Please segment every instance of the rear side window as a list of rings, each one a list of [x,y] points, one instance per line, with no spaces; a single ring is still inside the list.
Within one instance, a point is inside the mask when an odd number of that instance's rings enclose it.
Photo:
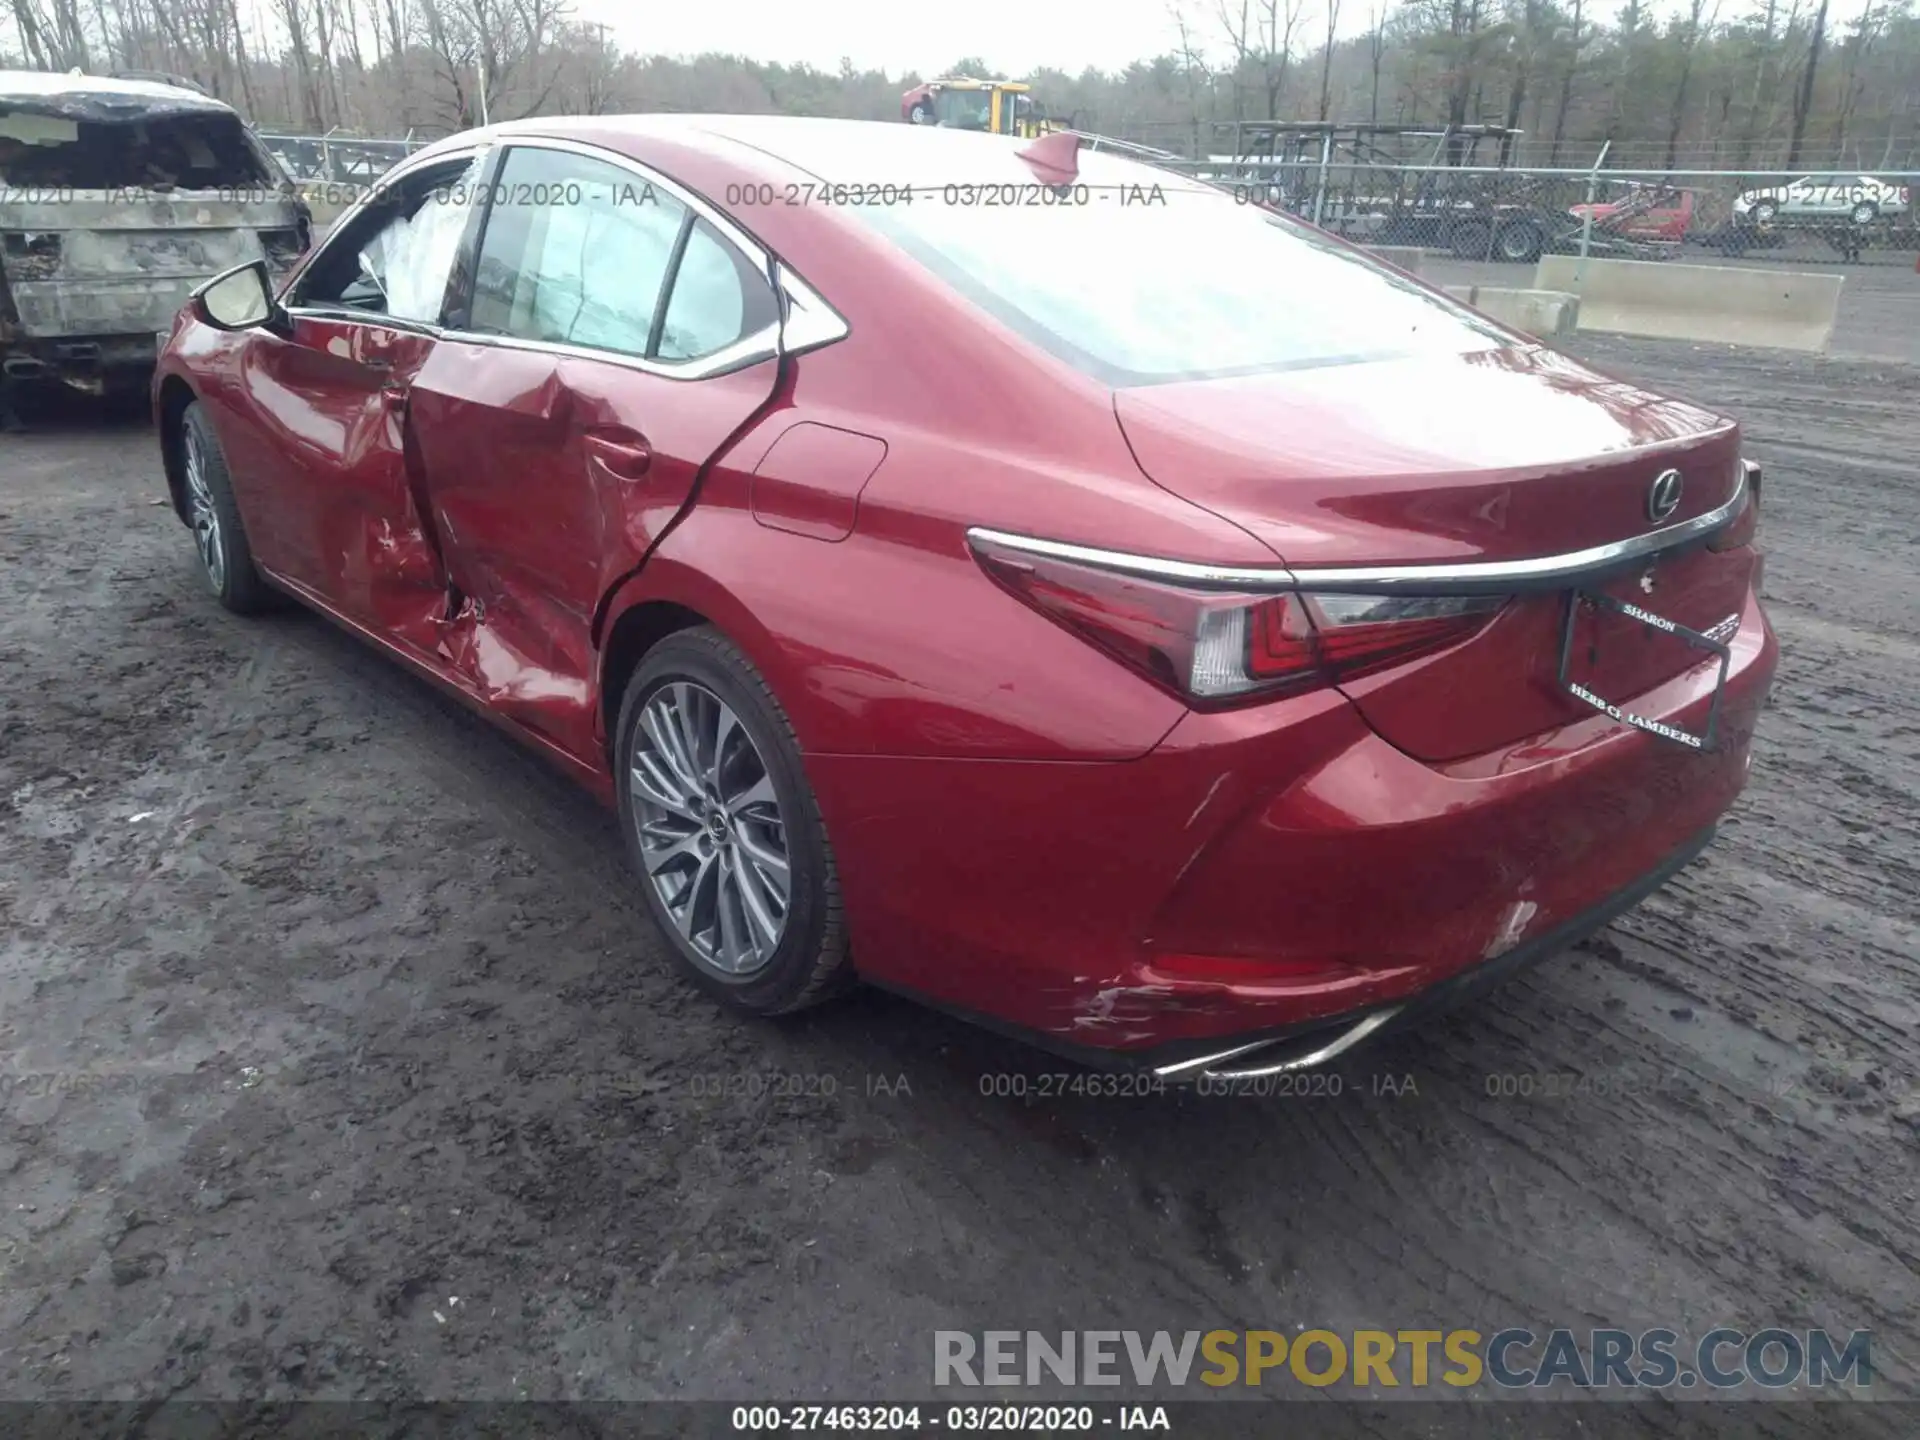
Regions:
[[[475,331],[612,352],[672,364],[704,359],[770,327],[778,316],[769,283],[739,251],[665,188],[620,165],[567,151],[518,147],[509,150],[495,185],[479,253],[470,323]]]
[[[568,152],[528,148],[511,149],[494,187],[476,274],[471,326],[478,331],[644,356],[687,211],[676,199],[625,168]]]
[[[1005,185],[956,185],[918,190],[911,206],[851,208],[966,297],[1042,347],[1107,383],[1120,386],[1356,362],[1425,352],[1460,353],[1498,347],[1506,338],[1459,307],[1294,221],[1132,162],[1088,154],[1081,156],[1081,185],[1055,193],[1049,203],[987,203],[1007,191],[1020,200],[1037,189],[1024,168]]]
[[[721,238],[705,220],[699,220],[691,230],[674,279],[661,330],[657,359],[670,362],[703,359],[775,323],[778,317],[773,295],[765,280],[734,247]]]

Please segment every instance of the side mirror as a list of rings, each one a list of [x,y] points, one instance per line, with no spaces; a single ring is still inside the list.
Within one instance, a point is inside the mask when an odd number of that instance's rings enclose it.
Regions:
[[[230,269],[205,282],[192,292],[190,302],[196,316],[208,325],[223,331],[238,331],[272,324],[280,314],[265,260],[255,260]]]

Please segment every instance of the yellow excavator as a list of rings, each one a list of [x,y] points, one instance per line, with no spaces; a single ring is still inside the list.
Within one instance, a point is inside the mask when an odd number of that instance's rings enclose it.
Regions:
[[[902,118],[910,123],[983,131],[990,133],[1031,138],[1070,127],[1045,115],[1032,98],[1029,85],[1021,82],[949,75],[909,89],[902,97]]]

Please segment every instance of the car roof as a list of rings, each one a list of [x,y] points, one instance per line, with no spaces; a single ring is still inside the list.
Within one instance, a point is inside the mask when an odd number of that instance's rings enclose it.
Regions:
[[[795,170],[829,184],[927,187],[956,183],[1032,183],[1036,177],[1018,156],[1028,141],[978,132],[891,122],[774,115],[643,114],[533,119],[495,127],[491,133],[508,140],[514,133],[570,137],[601,144],[631,143],[631,153],[642,159],[647,139],[671,140],[701,149],[750,171],[785,179]],[[1166,188],[1207,188],[1188,178],[1104,153],[1083,151],[1079,158],[1084,178],[1095,184],[1157,183]]]
[[[85,107],[91,102],[102,103],[117,111],[138,109],[134,102],[146,101],[165,109],[193,108],[231,113],[232,107],[200,92],[155,81],[37,71],[0,69],[0,106],[25,101],[37,109],[69,102]]]

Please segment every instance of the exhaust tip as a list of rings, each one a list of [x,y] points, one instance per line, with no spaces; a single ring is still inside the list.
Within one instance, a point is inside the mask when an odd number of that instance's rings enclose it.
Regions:
[[[1375,1033],[1400,1013],[1402,1006],[1393,1006],[1368,1013],[1355,1021],[1314,1029],[1303,1033],[1247,1043],[1153,1069],[1159,1078],[1183,1082],[1248,1080],[1325,1065]]]

